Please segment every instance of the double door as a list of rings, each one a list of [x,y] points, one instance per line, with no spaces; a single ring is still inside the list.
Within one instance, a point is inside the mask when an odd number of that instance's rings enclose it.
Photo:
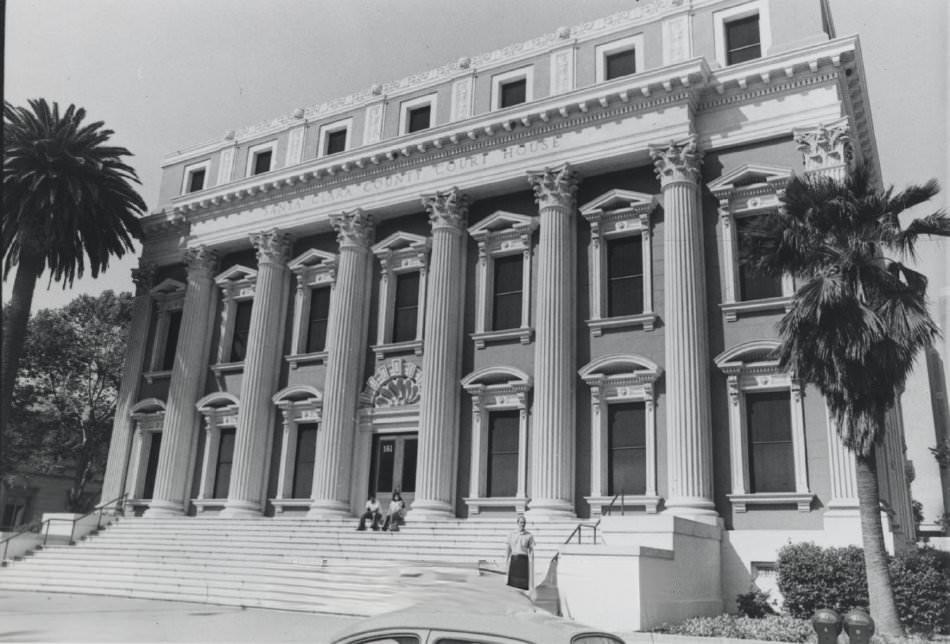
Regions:
[[[371,468],[369,486],[370,493],[375,493],[383,511],[387,511],[393,492],[399,491],[407,507],[411,506],[415,488],[418,440],[416,432],[406,434],[376,434],[373,439]]]

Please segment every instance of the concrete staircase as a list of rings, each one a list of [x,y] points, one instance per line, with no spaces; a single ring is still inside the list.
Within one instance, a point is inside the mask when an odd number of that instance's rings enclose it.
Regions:
[[[398,532],[355,531],[356,519],[322,521],[284,516],[273,518],[231,519],[208,516],[160,519],[127,517],[73,545],[52,545],[0,570],[0,590],[77,593],[359,615],[369,615],[405,607],[430,594],[446,592],[445,584],[473,582],[479,575],[479,566],[500,569],[504,562],[506,536],[513,530],[512,518],[438,521],[411,521]],[[576,525],[577,521],[554,521],[528,524],[537,539],[536,574],[539,582],[557,550]]]

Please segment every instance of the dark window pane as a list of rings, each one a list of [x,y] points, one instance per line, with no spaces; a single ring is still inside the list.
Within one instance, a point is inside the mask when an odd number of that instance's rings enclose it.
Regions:
[[[400,490],[403,492],[414,492],[415,488],[417,459],[417,455],[418,439],[404,439],[402,473]]]
[[[227,498],[230,481],[236,430],[233,428],[220,429],[220,438],[214,488],[214,498],[219,499]]]
[[[755,271],[743,262],[739,266],[739,301],[748,301],[782,296],[782,277],[770,276]],[[739,246],[739,254],[741,258],[745,258],[746,236],[746,230],[764,215],[739,218],[736,222]]]
[[[235,320],[230,359],[231,362],[239,362],[245,360],[248,344],[252,305],[253,301],[248,300],[238,302],[235,308]]]
[[[179,335],[182,317],[182,310],[176,310],[169,312],[168,325],[161,368],[163,370],[170,370],[173,368]]]
[[[315,457],[316,439],[319,425],[312,423],[298,425],[297,443],[296,447],[292,495],[292,499],[309,498],[312,492],[312,483]]]
[[[254,158],[254,165],[253,174],[255,175],[268,172],[271,168],[272,151],[268,150],[257,153]]]
[[[520,412],[515,410],[489,412],[488,449],[487,497],[511,497],[517,493],[517,484],[519,449],[519,424]]]
[[[643,313],[643,263],[642,240],[641,236],[634,236],[607,240],[607,316],[613,317]]]
[[[606,79],[608,80],[636,73],[636,53],[634,49],[610,54],[605,57]]]
[[[750,467],[750,492],[795,492],[794,455],[792,440],[790,398],[787,392],[752,392],[745,395]]]
[[[608,406],[608,494],[644,494],[646,490],[646,420],[645,403],[636,403],[614,404]]]
[[[517,328],[521,327],[523,282],[523,259],[521,254],[496,258],[494,262],[492,324],[492,329],[497,330]]]
[[[725,26],[727,57],[727,64],[731,65],[761,57],[760,33],[759,28],[759,15],[754,15],[728,22]]]
[[[347,129],[342,129],[327,134],[326,139],[326,147],[325,154],[330,155],[342,152],[346,150]]]
[[[520,104],[526,102],[526,95],[527,79],[522,79],[510,82],[501,84],[500,108],[502,108]]]
[[[430,104],[426,106],[410,109],[408,116],[408,132],[410,133],[430,128],[431,108]]]
[[[311,289],[310,305],[305,352],[310,353],[317,352],[325,350],[326,335],[329,316],[330,296],[331,290],[328,286]]]
[[[395,460],[396,439],[381,439],[377,438],[376,442],[374,475],[370,492],[381,493],[393,492],[393,484]]]
[[[143,499],[151,499],[153,495],[155,481],[160,453],[162,434],[157,432],[148,432],[151,437],[151,441],[146,469],[144,485],[142,496]]]
[[[202,190],[204,186],[205,177],[206,171],[203,169],[191,171],[189,178],[188,187],[188,192],[192,192]]]
[[[417,336],[417,319],[419,304],[419,300],[420,272],[397,274],[396,281],[396,291],[392,342],[398,342],[414,340]]]

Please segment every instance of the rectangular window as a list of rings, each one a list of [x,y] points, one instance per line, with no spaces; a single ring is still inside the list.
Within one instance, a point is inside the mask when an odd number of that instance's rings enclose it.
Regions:
[[[222,428],[220,432],[218,455],[215,474],[214,493],[214,499],[220,499],[227,498],[229,489],[235,442],[236,428]]]
[[[749,16],[730,21],[725,23],[726,58],[728,66],[761,57],[761,43],[759,23],[759,14],[754,14]]]
[[[188,193],[202,190],[204,187],[206,172],[204,168],[189,171],[188,182]]]
[[[620,493],[634,495],[646,494],[646,411],[644,402],[633,403],[613,404],[608,406],[608,495],[614,495]]]
[[[162,439],[162,434],[157,432],[147,432],[151,436],[143,490],[141,499],[151,499],[153,496]]]
[[[606,80],[608,80],[636,73],[636,49],[630,49],[606,55],[605,60],[605,74]]]
[[[324,155],[330,155],[340,153],[346,151],[347,133],[347,129],[342,129],[331,132],[328,132],[326,136]]]
[[[519,410],[507,410],[490,412],[488,422],[488,467],[486,481],[487,485],[486,496],[491,497],[514,497],[517,493],[517,484],[519,449]]]
[[[314,423],[297,425],[297,441],[295,457],[292,497],[296,499],[309,498],[312,492],[312,482],[315,459],[316,441],[318,425]]]
[[[527,99],[527,78],[520,79],[500,84],[500,90],[499,107],[503,108],[525,103]]]
[[[396,275],[396,284],[395,303],[393,319],[392,342],[399,342],[415,340],[417,336],[417,329],[419,302],[420,272],[415,271]]]
[[[331,289],[327,287],[320,287],[311,289],[310,307],[307,331],[306,352],[311,353],[323,351],[326,347],[326,337],[329,315]]]
[[[763,274],[754,270],[741,261],[738,268],[739,296],[740,301],[749,301],[761,299],[779,297],[783,296],[782,278]],[[746,232],[750,226],[754,225],[757,220],[761,219],[765,215],[758,215],[740,218],[736,220],[736,225],[740,258],[745,256],[745,242]]]
[[[427,129],[430,127],[431,111],[431,104],[408,110],[408,117],[407,132],[410,133]]]
[[[248,345],[251,316],[253,301],[249,300],[237,302],[235,309],[235,318],[230,357],[230,362],[240,362],[245,359]]]
[[[607,240],[607,317],[617,317],[643,313],[643,259],[642,238],[637,235]]]
[[[415,487],[417,463],[417,457],[418,439],[414,438],[407,438],[403,440],[403,457],[401,479],[401,491],[404,493],[410,493],[415,491]]]
[[[256,153],[254,156],[253,167],[253,175],[256,175],[268,172],[271,168],[272,154],[272,150],[265,150]]]
[[[750,491],[754,493],[769,492],[795,492],[795,474],[790,401],[789,391],[778,392],[746,392],[745,397],[749,455]]]
[[[176,310],[168,313],[168,326],[162,362],[161,369],[167,371],[173,368],[182,319],[182,310]]]
[[[376,436],[375,441],[375,449],[373,453],[373,473],[370,494],[389,493],[393,491],[393,480],[395,469],[397,439],[393,438],[380,438]]]
[[[522,315],[523,270],[524,261],[522,254],[494,258],[492,329],[497,330],[520,328]]]

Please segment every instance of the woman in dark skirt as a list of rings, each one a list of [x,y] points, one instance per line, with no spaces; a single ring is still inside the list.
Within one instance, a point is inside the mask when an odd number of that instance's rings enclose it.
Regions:
[[[519,514],[517,521],[519,530],[508,537],[507,546],[508,579],[507,585],[529,591],[533,585],[533,563],[535,542],[532,534],[526,530],[526,518]]]

